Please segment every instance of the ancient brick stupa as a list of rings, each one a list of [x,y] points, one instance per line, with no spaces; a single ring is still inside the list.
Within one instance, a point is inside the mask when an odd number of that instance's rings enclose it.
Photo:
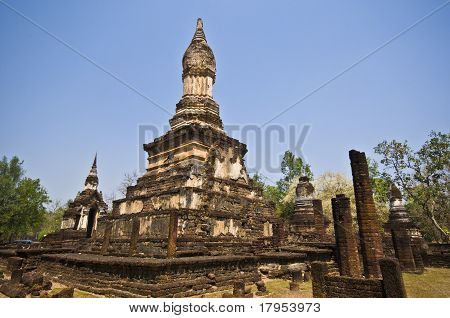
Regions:
[[[69,204],[68,208],[64,214],[61,226],[61,230],[71,229],[77,231],[86,232],[86,237],[91,237],[96,228],[98,218],[106,215],[107,211],[107,206],[103,199],[102,193],[98,191],[98,186],[99,182],[97,172],[97,155],[96,155],[90,171],[85,181],[84,189],[76,195],[75,199]]]
[[[313,242],[319,242],[324,240],[326,235],[325,231],[330,222],[323,214],[322,201],[314,198],[314,187],[307,176],[302,176],[299,180],[296,190],[295,209],[293,214],[289,218],[288,222],[289,226],[288,233],[288,241],[292,243]]]
[[[246,145],[230,137],[224,132],[222,121],[219,114],[219,106],[213,98],[213,87],[216,77],[216,63],[214,55],[206,40],[201,19],[198,19],[194,36],[183,57],[182,66],[183,96],[176,106],[176,113],[170,121],[171,130],[152,142],[144,145],[144,149],[148,154],[146,174],[139,178],[136,185],[128,187],[125,198],[113,202],[113,215],[100,221],[97,234],[97,242],[102,245],[102,252],[116,255],[125,254],[139,254],[159,257],[167,255],[173,257],[176,249],[178,255],[213,255],[239,252],[244,253],[255,251],[260,246],[272,243],[274,217],[272,206],[264,201],[259,190],[252,185],[244,163],[244,156],[247,152]]]
[[[402,195],[399,189],[392,183],[390,191],[390,213],[388,222],[383,226],[390,232],[394,248],[395,254],[398,259],[403,271],[423,271],[423,262],[420,254],[422,237],[410,218],[408,213],[403,203]]]

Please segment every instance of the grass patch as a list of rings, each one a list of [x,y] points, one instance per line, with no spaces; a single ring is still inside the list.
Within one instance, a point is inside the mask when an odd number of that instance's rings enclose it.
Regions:
[[[95,294],[80,290],[75,288],[73,298],[100,298],[103,296]],[[53,288],[49,293],[49,296],[51,296],[56,293],[60,291],[66,287],[55,287],[57,288]]]
[[[281,279],[275,279],[266,281],[266,287],[269,292],[270,293],[268,297],[273,298],[312,298],[312,285],[311,281],[303,283],[299,283],[299,291],[290,291],[289,286],[289,281]]]
[[[409,298],[450,298],[450,269],[442,268],[426,268],[425,272],[420,275],[416,274],[404,273],[403,276],[406,290]],[[269,295],[265,296],[267,298],[312,298],[312,283],[310,282],[299,284],[300,290],[295,292],[289,290],[289,280],[277,279],[269,279],[265,281]],[[228,292],[232,293],[232,289],[220,291],[203,295],[207,298],[220,298],[224,292]],[[256,286],[252,285],[252,291],[256,293]]]
[[[450,269],[442,268],[426,268],[425,272],[420,275],[416,274],[404,273],[403,276],[406,290],[409,298],[450,298]]]
[[[304,283],[299,283],[299,291],[290,291],[289,286],[289,280],[277,279],[269,279],[265,280],[266,288],[269,293],[267,296],[263,296],[262,298],[312,298],[312,285],[311,281]],[[208,298],[221,298],[223,293],[226,292],[232,293],[232,289],[205,294],[203,297]],[[255,285],[251,286],[253,292],[255,293],[257,290]],[[202,297],[203,296],[195,296],[194,298]],[[260,298],[255,295],[254,296],[256,298]]]
[[[103,296],[95,294],[88,292],[77,289],[75,289],[74,292],[74,298],[100,298]]]

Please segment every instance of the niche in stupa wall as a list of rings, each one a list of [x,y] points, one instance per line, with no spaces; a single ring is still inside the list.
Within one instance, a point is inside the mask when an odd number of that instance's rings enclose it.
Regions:
[[[244,167],[242,157],[237,152],[234,148],[230,147],[227,149],[221,149],[216,152],[216,157],[214,163],[214,177],[223,179],[232,180],[241,180],[248,184],[248,176]]]
[[[104,238],[104,234],[106,229],[106,222],[102,222],[100,218],[97,224],[96,235],[97,240],[98,239],[102,239]]]
[[[140,200],[131,200],[129,201],[121,202],[119,205],[119,212],[120,214],[124,214],[137,213],[142,211],[143,207],[143,202]]]
[[[214,237],[222,235],[231,235],[235,237],[241,237],[245,236],[245,232],[242,228],[242,225],[240,221],[232,219],[213,219],[211,220],[212,226],[212,236]]]
[[[139,234],[140,236],[149,233],[152,225],[152,220],[153,220],[152,216],[148,216],[140,218]]]
[[[196,175],[195,175],[191,173],[187,179],[185,183],[185,186],[188,187],[202,187],[203,183],[203,177]]]
[[[267,221],[264,224],[263,234],[265,237],[269,237],[273,236],[273,228],[272,224]]]
[[[126,237],[130,237],[131,236],[132,226],[132,222],[129,221],[131,220],[123,219],[119,219],[114,221],[111,234],[111,238],[114,239]]]
[[[73,229],[73,228],[75,224],[75,220],[72,218],[66,218],[68,219],[63,219],[61,225],[61,229]]]

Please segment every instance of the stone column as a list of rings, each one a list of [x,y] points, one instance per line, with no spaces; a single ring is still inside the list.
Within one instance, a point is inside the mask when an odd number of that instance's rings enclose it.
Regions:
[[[132,255],[136,253],[137,244],[139,236],[140,224],[140,219],[138,218],[133,218],[132,229],[130,240],[129,256],[130,255]]]
[[[386,298],[406,298],[407,296],[400,267],[398,261],[394,259],[385,258],[379,261],[381,270],[383,282],[383,287]]]
[[[234,282],[233,287],[233,296],[239,298],[243,298],[245,295],[245,283],[243,280],[239,280],[239,281]]]
[[[279,219],[273,223],[272,228],[273,238],[272,238],[274,246],[279,247],[283,245],[285,241],[285,235],[286,235],[284,227],[285,227],[285,223],[284,220]]]
[[[380,226],[374,202],[371,184],[369,176],[367,160],[364,152],[359,152],[353,149],[349,153],[351,164],[356,205],[360,239],[361,249],[363,260],[365,278],[381,278],[380,266],[378,262],[383,256],[382,240],[380,232]]]
[[[328,267],[326,263],[324,262],[313,262],[311,265],[312,285],[313,293],[313,297],[316,298],[326,298],[325,283],[325,277],[328,273]]]
[[[350,207],[350,199],[341,193],[332,199],[332,212],[333,216],[338,260],[340,273],[342,276],[361,277],[362,275],[359,256],[357,243],[352,224],[352,219]]]
[[[106,226],[104,234],[103,242],[101,250],[101,254],[104,255],[108,253],[108,249],[110,244],[110,240],[112,232],[113,223],[110,221],[108,221],[106,225]]]
[[[424,269],[424,265],[423,260],[421,253],[421,247],[417,244],[413,242],[412,247],[413,255],[416,268],[416,272],[421,273],[423,273]]]
[[[315,199],[313,200],[314,216],[314,221],[315,235],[316,233],[318,241],[323,241],[325,237],[326,230],[325,225],[325,218],[323,214],[322,200]]]
[[[176,244],[178,228],[178,215],[175,211],[170,213],[169,224],[168,244],[167,247],[167,258],[174,258],[176,255]]]

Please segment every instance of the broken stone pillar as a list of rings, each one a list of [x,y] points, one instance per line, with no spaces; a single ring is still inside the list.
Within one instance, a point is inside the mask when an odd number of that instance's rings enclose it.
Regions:
[[[113,224],[110,222],[108,222],[105,229],[103,242],[101,250],[101,254],[104,255],[108,253],[108,249],[110,244],[111,234],[112,236],[112,230]]]
[[[296,282],[293,281],[289,283],[289,287],[290,291],[298,291],[299,289],[299,284],[300,283]]]
[[[176,255],[176,244],[178,228],[178,216],[176,212],[172,212],[170,213],[169,226],[168,242],[167,249],[167,258],[174,258]]]
[[[316,298],[326,298],[325,285],[325,277],[328,273],[328,267],[327,263],[323,262],[313,262],[311,265],[312,285],[313,293],[313,297]]]
[[[295,282],[301,282],[302,280],[302,271],[300,270],[296,270],[292,272],[292,281]]]
[[[233,296],[239,298],[243,298],[245,295],[245,283],[242,279],[242,281],[236,281],[233,286]]]
[[[305,282],[309,282],[311,279],[311,272],[309,271],[305,271],[303,277],[303,281]]]
[[[366,157],[364,152],[359,152],[352,149],[349,153],[351,164],[356,205],[360,239],[362,258],[363,256],[364,273],[367,278],[381,278],[380,267],[378,261],[384,257],[378,217],[375,207]]]
[[[406,291],[403,280],[401,269],[398,261],[394,259],[385,258],[379,261],[382,275],[383,283],[383,287],[386,298],[406,298],[407,296]]]
[[[342,276],[361,277],[362,275],[358,250],[357,242],[352,224],[352,219],[350,207],[350,199],[341,193],[332,199],[332,211],[334,223],[335,235],[337,251],[337,255],[340,273]]]
[[[285,229],[285,225],[284,220],[277,220],[277,222],[274,222],[272,227],[273,235],[273,245],[279,247],[283,245],[285,241],[285,235],[286,237]]]
[[[132,226],[132,230],[130,240],[130,245],[129,254],[132,255],[136,253],[137,244],[139,236],[140,223],[140,219],[138,218],[134,218],[133,221]]]
[[[264,282],[262,281],[257,281],[255,284],[257,288],[256,296],[262,296],[267,294],[267,289]]]
[[[314,219],[314,225],[315,233],[316,235],[318,240],[323,241],[325,237],[327,224],[326,226],[326,219],[323,213],[322,201],[317,199],[315,199],[314,201],[313,199]]]
[[[421,252],[422,252],[422,248],[417,243],[416,245],[413,241],[412,248],[413,254],[417,273],[423,273],[424,269],[424,264]]]
[[[11,282],[16,283],[21,283],[23,274],[23,269],[13,269],[11,273],[11,279],[10,277]]]
[[[385,225],[385,229],[391,232],[391,235],[396,257],[398,260],[403,271],[407,271],[416,272],[416,267],[412,241],[410,232],[414,227],[403,204],[401,192],[393,183],[390,190],[390,213],[388,222]]]
[[[7,260],[7,269],[10,271],[17,270],[21,268],[23,264],[24,260],[23,258],[17,257],[9,257]]]

